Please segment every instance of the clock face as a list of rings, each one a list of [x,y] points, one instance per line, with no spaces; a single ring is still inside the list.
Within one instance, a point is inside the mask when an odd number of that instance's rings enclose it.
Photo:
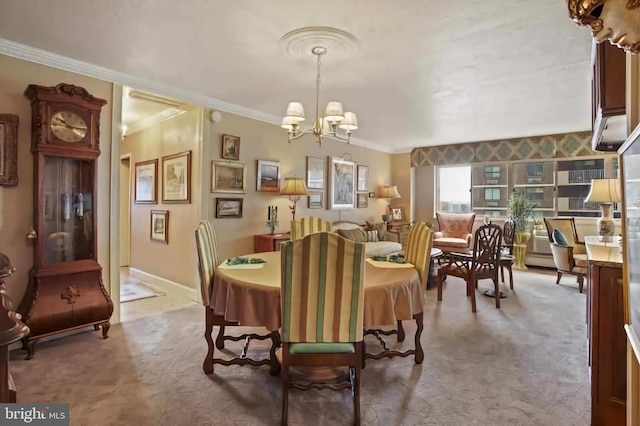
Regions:
[[[88,130],[87,123],[82,117],[75,113],[70,111],[58,111],[51,118],[51,129],[55,136],[66,142],[79,142],[83,140],[87,134]]]

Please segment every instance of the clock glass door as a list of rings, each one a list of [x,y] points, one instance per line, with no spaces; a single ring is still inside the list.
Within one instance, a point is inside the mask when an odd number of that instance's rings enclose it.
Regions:
[[[93,216],[94,161],[50,156],[43,156],[43,205],[42,240],[43,264],[49,264],[88,259],[95,259],[94,248],[95,233],[93,228],[94,224]]]

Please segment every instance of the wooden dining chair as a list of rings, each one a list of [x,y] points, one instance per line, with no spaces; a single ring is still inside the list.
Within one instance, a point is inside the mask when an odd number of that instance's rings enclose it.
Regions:
[[[215,231],[208,221],[201,221],[195,232],[196,245],[198,258],[198,266],[202,303],[205,308],[205,337],[208,347],[208,351],[203,364],[203,370],[205,374],[212,374],[214,370],[214,364],[229,365],[251,365],[255,366],[266,365],[271,365],[271,374],[277,374],[278,370],[277,364],[269,359],[255,360],[245,356],[248,348],[248,344],[251,339],[261,340],[272,339],[276,336],[277,332],[266,335],[252,334],[243,334],[236,336],[225,335],[225,327],[230,326],[238,326],[237,322],[226,321],[223,315],[216,314],[211,304],[212,287],[215,269],[221,263],[219,255],[217,239]],[[244,354],[239,358],[233,358],[229,360],[215,358],[214,353],[214,343],[212,336],[214,326],[218,326],[219,330],[215,342],[215,346],[220,350],[224,349],[226,340],[233,341],[245,341]]]
[[[350,389],[353,396],[354,424],[360,425],[360,380],[363,357],[363,332],[365,249],[364,244],[350,241],[334,233],[322,232],[309,235],[299,240],[283,243],[281,251],[281,265],[282,358],[281,365],[282,399],[282,424],[286,425],[288,421],[288,407],[289,389],[294,388],[301,390],[328,388],[334,390]],[[350,373],[337,383],[293,381],[288,370],[293,366],[306,367],[348,367]]]
[[[515,234],[515,223],[511,218],[505,221],[503,228],[502,243],[502,250],[500,258],[500,266],[501,280],[504,285],[505,281],[505,274],[504,269],[507,269],[509,273],[510,285],[510,289],[514,289],[513,282],[513,275],[512,268],[515,261],[515,257],[513,254],[513,249]],[[507,250],[508,254],[504,252]]]
[[[331,222],[323,220],[317,217],[310,216],[301,218],[299,221],[291,221],[291,233],[290,237],[292,241],[304,238],[306,236],[318,232],[330,232],[332,228]]]
[[[498,273],[500,254],[500,246],[502,235],[502,229],[494,224],[487,224],[480,227],[475,231],[473,251],[471,254],[455,253],[449,253],[445,264],[441,265],[438,271],[438,279],[437,283],[438,301],[442,301],[442,283],[446,276],[450,275],[462,278],[466,281],[467,291],[467,297],[471,296],[472,312],[476,313],[476,299],[475,295],[478,279],[492,279],[495,287],[495,298],[496,308],[500,308],[500,297]]]

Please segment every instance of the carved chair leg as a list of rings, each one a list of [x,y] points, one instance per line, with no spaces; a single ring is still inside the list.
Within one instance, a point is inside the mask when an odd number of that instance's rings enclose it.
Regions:
[[[24,339],[23,342],[23,347],[27,350],[27,354],[24,359],[27,360],[33,359],[34,354],[36,340],[30,340]]]
[[[496,273],[496,278],[493,279],[495,291],[495,298],[496,308],[500,308],[500,290],[499,281]]]
[[[476,314],[476,293],[475,288],[477,284],[475,277],[471,276],[468,281],[468,291],[470,291],[471,300],[472,308],[472,312]]]
[[[443,273],[441,273],[442,269],[439,269],[437,277],[437,299],[438,301],[442,301],[442,289]]]
[[[220,324],[219,326],[219,330],[217,335],[215,343],[216,348],[220,350],[224,349],[225,347],[224,337],[225,327],[224,325]]]
[[[271,331],[271,335],[272,345],[270,351],[270,368],[269,375],[276,376],[280,374],[281,368],[280,364],[277,359],[276,354],[276,349],[281,346],[281,341],[279,331]]]
[[[562,272],[558,271],[557,274],[557,279],[556,284],[560,284],[560,280],[562,276]]]
[[[100,327],[98,324],[94,324],[94,330],[97,331],[101,328]]]
[[[358,426],[361,424],[361,415],[360,398],[361,376],[361,370],[360,365],[356,362],[355,366],[350,369],[353,373],[352,386],[353,397],[354,415],[354,424]],[[357,345],[360,345],[359,349],[356,349],[356,357],[358,357],[359,353],[363,353],[363,342],[358,342]]]
[[[402,321],[398,320],[397,323],[397,341],[399,342],[403,342],[405,338],[405,332],[402,323]]]
[[[505,280],[504,275],[505,277],[504,266],[502,265],[500,265],[500,270],[501,280],[504,285],[505,282]]]
[[[288,365],[283,365],[283,368],[281,372],[282,394],[282,404],[281,421],[281,425],[284,426],[288,425],[288,407],[289,387],[289,382]]]
[[[105,323],[100,324],[102,331],[102,338],[104,339],[108,338],[108,332],[110,328],[110,324],[109,322],[105,322]]]
[[[581,293],[583,292],[584,278],[584,276],[580,275],[579,274],[577,282],[578,280],[579,292]]]
[[[414,315],[414,317],[417,327],[414,340],[415,346],[415,364],[422,364],[424,357],[424,352],[421,343],[421,335],[423,331],[424,326],[423,321],[424,316],[422,312],[421,313]]]
[[[213,360],[214,354],[214,344],[212,336],[213,326],[213,315],[211,310],[209,307],[205,307],[205,331],[204,336],[208,347],[207,354],[203,363],[203,370],[205,374],[212,374],[214,370]]]

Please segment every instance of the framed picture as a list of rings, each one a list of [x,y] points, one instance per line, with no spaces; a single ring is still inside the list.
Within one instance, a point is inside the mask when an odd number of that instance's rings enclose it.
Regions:
[[[242,218],[243,202],[243,198],[216,198],[216,218]]]
[[[368,184],[369,170],[368,166],[358,165],[357,168],[357,191],[368,191]]]
[[[162,203],[190,203],[191,175],[191,151],[187,151],[178,154],[162,157],[163,185],[163,192]]]
[[[19,119],[18,115],[10,114],[0,114],[0,185],[10,186],[17,185],[18,181],[17,168],[17,154],[18,132],[18,125]]]
[[[329,209],[333,210],[355,208],[355,176],[356,166],[354,162],[337,157],[329,157]]]
[[[168,224],[169,212],[165,210],[151,210],[150,233],[150,240],[162,242],[168,245]]]
[[[358,193],[357,196],[357,208],[364,208],[368,207],[368,194],[366,193]]]
[[[325,160],[321,158],[311,157],[307,156],[307,180],[306,184],[308,189],[312,190],[319,189],[324,189],[325,164]]]
[[[404,212],[402,208],[393,208],[391,209],[392,215],[392,221],[404,221]]]
[[[246,164],[211,161],[211,192],[238,193],[245,193],[246,185]]]
[[[222,147],[221,158],[231,160],[239,160],[240,137],[225,134],[222,137]]]
[[[266,192],[280,192],[280,162],[274,161],[258,160],[257,167],[257,191]]]
[[[311,209],[319,209],[323,208],[323,194],[324,193],[321,192],[317,193],[309,193],[308,196],[308,208]]]
[[[158,159],[151,160],[135,163],[134,202],[137,204],[157,204],[157,179]]]

